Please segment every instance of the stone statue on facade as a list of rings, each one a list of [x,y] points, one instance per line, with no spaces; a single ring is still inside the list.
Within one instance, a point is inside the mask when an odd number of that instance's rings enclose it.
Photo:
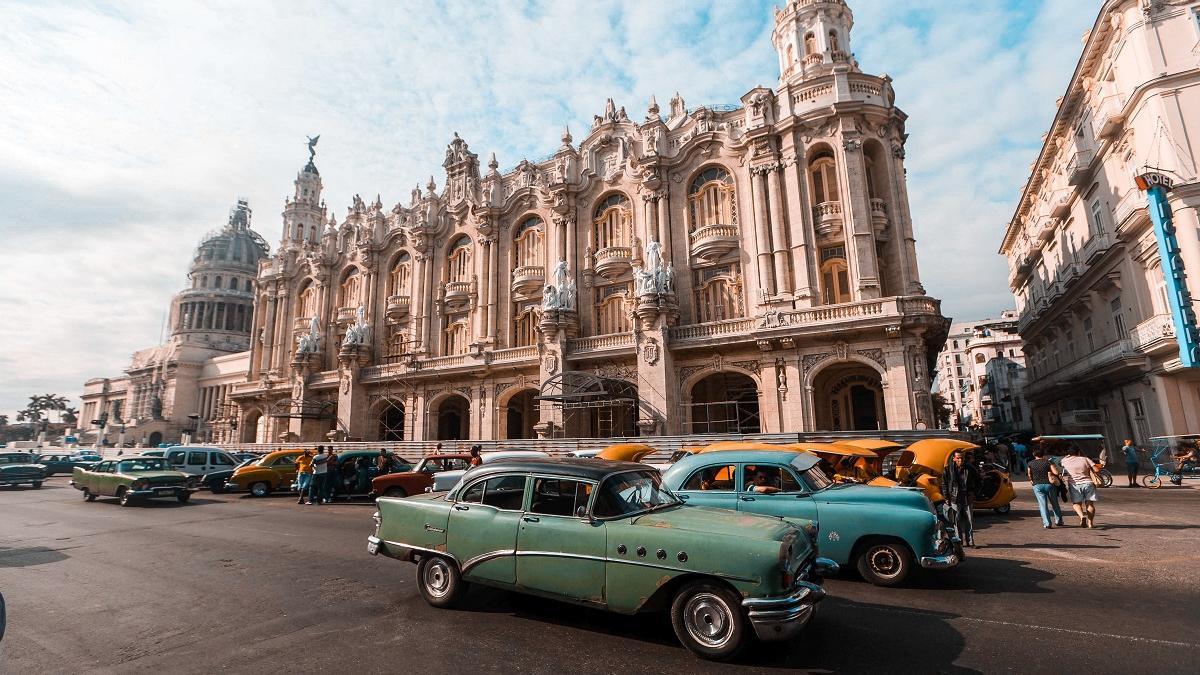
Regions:
[[[315,157],[315,147],[319,141],[320,135],[312,137],[307,137],[307,143],[308,151],[310,155],[310,163],[312,163]]]
[[[299,336],[296,352],[297,355],[303,355],[319,353],[320,345],[320,325],[317,318],[313,317],[310,321],[310,327],[308,333]]]
[[[556,265],[552,274],[553,283],[546,286],[543,293],[543,309],[552,311],[559,310],[575,310],[576,288],[575,283],[570,277],[566,260],[560,260]]]
[[[348,328],[342,343],[343,346],[360,346],[369,344],[370,334],[370,327],[365,318],[365,309],[361,304],[357,309],[357,319],[355,323]]]
[[[639,296],[652,295],[663,295],[673,293],[673,266],[663,261],[661,244],[655,240],[651,240],[647,245],[645,251],[646,267],[634,266],[635,294]]]

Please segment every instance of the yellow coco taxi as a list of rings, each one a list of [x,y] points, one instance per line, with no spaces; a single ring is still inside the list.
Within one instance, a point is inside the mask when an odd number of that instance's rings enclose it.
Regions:
[[[893,487],[899,485],[898,481],[884,476],[884,458],[896,452],[902,451],[905,447],[895,442],[882,439],[851,439],[838,442],[842,445],[847,445],[871,451],[875,458],[865,458],[860,462],[874,475],[867,483],[872,486]]]
[[[941,476],[952,454],[958,450],[975,452],[980,450],[978,446],[970,442],[954,439],[925,439],[912,444],[903,451],[897,464],[896,475],[901,484],[921,487],[935,504],[945,500],[940,489]],[[1001,514],[1009,512],[1016,495],[1009,473],[993,465],[985,465],[980,472],[980,488],[973,503],[974,510],[991,509]]]
[[[655,451],[654,447],[640,443],[623,443],[609,446],[596,455],[596,458],[612,461],[619,461],[638,462]]]
[[[877,454],[869,450],[842,443],[825,443],[805,442],[781,446],[814,454],[824,460],[821,466],[832,481],[840,483],[846,482],[868,484],[874,479],[878,477],[880,472],[871,465]]]
[[[263,497],[274,491],[289,491],[296,478],[297,470],[295,464],[296,458],[303,453],[303,449],[271,451],[257,462],[236,469],[225,485],[226,491],[249,491],[253,497]]]

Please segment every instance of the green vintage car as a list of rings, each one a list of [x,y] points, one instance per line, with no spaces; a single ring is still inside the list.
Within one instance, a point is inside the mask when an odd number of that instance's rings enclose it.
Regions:
[[[41,488],[45,477],[45,467],[34,462],[30,454],[26,453],[6,453],[0,452],[0,486],[17,486],[23,484],[28,484],[35,488]]]
[[[961,546],[938,516],[921,490],[832,483],[821,470],[818,456],[801,451],[731,450],[695,454],[677,462],[663,473],[663,483],[689,505],[712,507],[787,518],[809,518],[818,524],[822,554],[843,566],[854,565],[865,579],[881,587],[902,585],[915,567],[940,570],[956,566],[964,556]]]
[[[75,467],[71,484],[82,492],[86,501],[92,501],[101,496],[115,496],[122,506],[131,506],[151,498],[173,497],[182,503],[187,501],[195,490],[195,478],[181,472],[171,470],[165,459],[158,457],[136,456],[117,459],[103,460],[91,468]]]
[[[837,564],[817,556],[812,523],[685,506],[661,485],[658,472],[643,464],[566,458],[498,460],[469,470],[450,493],[379,499],[375,535],[368,537],[368,552],[417,563],[417,584],[425,600],[436,607],[449,607],[461,598],[469,581],[626,614],[667,609],[677,638],[694,653],[712,659],[729,659],[743,646],[751,631],[763,640],[789,639],[808,623],[823,596],[822,576],[836,572]]]

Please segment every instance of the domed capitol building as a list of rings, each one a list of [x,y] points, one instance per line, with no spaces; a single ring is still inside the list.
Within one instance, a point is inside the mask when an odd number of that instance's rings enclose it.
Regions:
[[[736,105],[689,107],[677,93],[663,110],[652,96],[644,112],[631,114],[610,100],[579,141],[566,129],[553,156],[501,173],[494,153],[484,161],[454,133],[438,175],[398,205],[355,198],[342,215],[327,209],[313,147],[283,207],[281,244],[269,257],[263,245],[239,259],[237,270],[192,268],[193,286],[173,304],[171,343],[126,372],[127,415],[153,419],[153,396],[159,395],[164,418],[197,413],[210,438],[232,442],[562,438],[933,427],[929,369],[949,324],[920,284],[904,168],[905,114],[895,106],[891,79],[862,73],[850,50],[851,11],[842,0],[794,0],[775,12],[774,42],[781,72],[778,88],[754,87]],[[203,345],[213,353],[228,345],[237,374],[208,366],[210,380],[190,399],[161,392],[165,376],[194,368],[189,350]]]

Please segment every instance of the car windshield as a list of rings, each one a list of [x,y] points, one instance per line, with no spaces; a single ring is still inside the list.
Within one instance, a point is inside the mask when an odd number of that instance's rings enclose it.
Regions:
[[[812,491],[818,491],[830,487],[833,483],[819,467],[815,466],[801,472],[802,478]]]
[[[5,464],[21,464],[29,462],[29,456],[11,455],[0,455],[0,465]]]
[[[681,503],[676,496],[661,486],[661,476],[655,471],[633,471],[614,475],[606,479],[599,488],[594,508],[594,516],[601,518],[616,517],[630,515],[665,506],[677,505]]]
[[[166,462],[163,458],[140,458],[136,459],[125,460],[118,463],[118,472],[124,472],[151,471],[161,471],[167,469]]]

